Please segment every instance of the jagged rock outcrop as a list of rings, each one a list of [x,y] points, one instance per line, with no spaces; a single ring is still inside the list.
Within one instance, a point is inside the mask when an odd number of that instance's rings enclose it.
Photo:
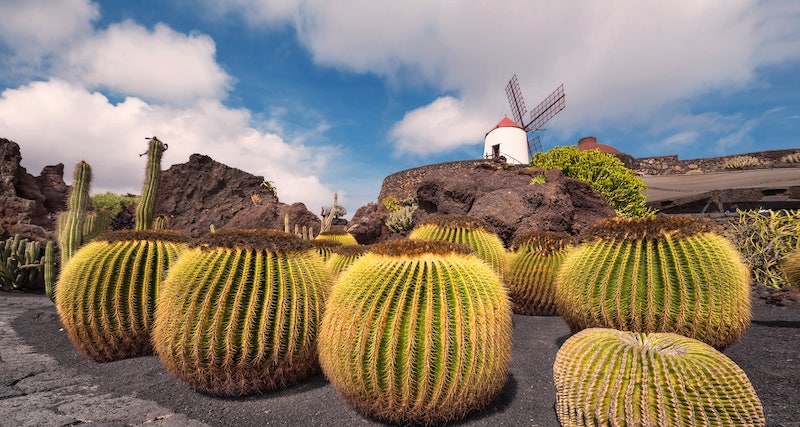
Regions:
[[[415,214],[415,222],[430,214],[455,214],[479,217],[489,222],[507,246],[520,233],[536,230],[551,231],[561,231],[576,235],[591,224],[615,214],[603,196],[591,189],[590,184],[564,176],[559,169],[547,170],[509,167],[488,162],[474,162],[474,164],[458,163],[449,168],[442,164],[420,171],[387,177],[381,191],[383,197],[392,196],[400,200],[410,197],[416,198],[419,208]],[[370,244],[401,236],[390,231],[385,224],[391,212],[379,202],[362,207],[355,214],[347,230],[362,244]],[[546,183],[531,185],[531,178],[545,173]],[[413,176],[413,182],[386,182],[398,179],[402,180],[404,176]],[[394,194],[388,189],[402,189],[404,194]]]
[[[52,239],[55,226],[55,215],[66,202],[67,187],[63,180],[63,164],[45,167],[40,177],[34,177],[21,166],[22,157],[19,145],[15,142],[4,138],[0,138],[0,236],[8,236],[19,234],[23,237],[43,243]]]
[[[264,178],[222,164],[205,155],[193,154],[187,163],[174,165],[161,173],[155,213],[169,217],[169,228],[197,237],[207,233],[213,224],[216,229],[235,228],[267,228],[284,229],[284,216],[289,213],[291,228],[296,224],[313,228],[318,233],[321,221],[301,203],[289,205],[280,202],[276,196],[262,185]]]

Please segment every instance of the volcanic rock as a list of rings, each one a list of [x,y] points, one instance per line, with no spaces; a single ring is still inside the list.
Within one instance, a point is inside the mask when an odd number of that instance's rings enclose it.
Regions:
[[[414,198],[419,207],[414,217],[415,223],[426,216],[433,214],[453,214],[480,217],[492,225],[507,247],[518,234],[530,231],[562,231],[576,236],[585,228],[605,218],[614,216],[615,212],[602,195],[594,191],[588,183],[563,176],[560,170],[529,169],[524,167],[511,167],[488,162],[475,161],[433,165],[392,175],[385,179],[381,191],[381,199],[391,196],[399,200]],[[348,230],[362,244],[371,244],[402,235],[389,230],[385,224],[391,212],[380,203],[365,206],[358,210],[351,221]],[[531,184],[532,177],[544,174],[546,182],[539,184]]]
[[[207,233],[212,225],[217,229],[234,228],[271,228],[284,230],[284,215],[289,214],[290,228],[294,225],[312,227],[319,232],[320,220],[301,203],[290,205],[280,202],[275,194],[262,185],[264,178],[222,164],[205,155],[193,154],[187,163],[174,165],[161,173],[159,189],[157,195],[157,215],[167,216],[169,229],[180,231],[194,237],[198,237]]]

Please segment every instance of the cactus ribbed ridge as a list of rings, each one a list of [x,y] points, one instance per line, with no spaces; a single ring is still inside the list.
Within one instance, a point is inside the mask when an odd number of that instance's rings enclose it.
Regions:
[[[408,235],[409,239],[433,240],[464,244],[473,249],[478,256],[488,264],[502,277],[506,274],[508,266],[508,257],[503,244],[490,225],[480,218],[460,215],[450,215],[434,214],[423,219]]]
[[[434,241],[401,240],[378,244],[341,274],[332,291],[322,323],[319,341],[320,362],[324,372],[338,392],[352,405],[371,416],[401,424],[434,424],[456,419],[489,403],[506,383],[511,352],[511,311],[506,292],[497,274],[463,245]]]
[[[592,327],[569,338],[557,352],[553,370],[556,393],[556,411],[561,426],[719,426],[765,426],[765,419],[761,402],[745,373],[729,358],[705,343],[673,333],[653,333],[647,334]]]
[[[140,200],[137,206],[136,213],[135,226],[136,230],[145,230],[153,228],[153,221],[155,210],[156,197],[160,179],[160,171],[161,159],[168,146],[155,137],[149,138],[148,146],[145,179]]]
[[[294,236],[275,230],[221,230],[206,237],[183,255],[170,271],[158,300],[153,341],[156,352],[167,370],[199,391],[217,395],[235,396],[269,391],[296,383],[319,370],[316,348],[317,332],[331,279],[318,255],[308,243]]]
[[[575,241],[573,237],[563,232],[533,231],[519,235],[512,244],[509,254],[509,268],[505,282],[508,288],[513,310],[518,314],[541,316],[552,316],[557,315],[555,296],[556,288],[555,280],[559,268]]]
[[[119,231],[104,234],[97,239],[83,246],[63,268],[58,284],[55,301],[58,312],[65,329],[74,346],[82,353],[100,362],[111,361],[150,353],[152,349],[150,342],[156,299],[160,285],[170,267],[187,247],[188,236],[173,232],[135,231]]]
[[[370,250],[370,246],[364,246],[360,245],[356,246],[348,245],[340,245],[331,248],[331,252],[325,264],[334,277],[338,276],[358,259]]]
[[[800,249],[793,252],[785,258],[781,266],[783,272],[789,285],[800,288]]]
[[[574,332],[593,327],[602,327],[641,332],[674,332],[703,341],[721,350],[739,339],[749,324],[751,316],[750,301],[749,271],[730,242],[719,234],[707,231],[702,221],[682,218],[655,218],[651,219],[617,219],[600,223],[587,233],[595,239],[583,243],[569,253],[557,275],[556,300],[558,312]]]
[[[322,258],[324,263],[327,263],[332,253],[333,249],[344,246],[341,242],[335,240],[329,239],[321,239],[317,238],[309,241],[309,243],[314,247],[316,251]]]
[[[358,243],[354,236],[346,232],[342,231],[323,231],[318,234],[314,239],[321,240],[330,240],[338,242],[344,245],[358,245]]]

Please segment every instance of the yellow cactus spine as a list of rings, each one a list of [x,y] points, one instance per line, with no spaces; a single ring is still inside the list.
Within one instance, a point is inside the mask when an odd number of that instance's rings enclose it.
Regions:
[[[318,371],[317,352],[317,332],[331,279],[318,255],[309,243],[295,236],[276,230],[221,230],[205,237],[183,255],[170,271],[158,300],[153,338],[154,347],[162,363],[168,371],[197,390],[215,395],[236,396],[270,391],[296,383]]]
[[[66,331],[74,346],[82,353],[100,362],[111,361],[150,353],[152,349],[150,342],[156,298],[167,271],[186,247],[188,237],[176,232],[156,231],[118,231],[104,234],[99,238],[83,246],[63,268],[55,297],[56,308]]]
[[[765,426],[765,418],[760,400],[746,375],[732,360],[705,343],[673,333],[635,333],[602,328],[590,328],[570,337],[558,351],[553,369],[556,392],[556,413],[562,426],[739,426]]]
[[[602,327],[641,332],[674,332],[703,341],[721,350],[739,340],[751,319],[749,271],[737,251],[728,240],[716,233],[708,222],[688,217],[657,217],[644,219],[613,218],[600,222],[587,231],[585,242],[570,252],[557,276],[556,297],[558,312],[574,332],[591,327]]]
[[[434,214],[423,219],[411,232],[407,238],[412,239],[436,240],[467,245],[482,259],[488,264],[502,277],[506,274],[508,266],[508,258],[503,243],[488,223],[480,218],[460,215],[448,215]]]
[[[322,231],[317,235],[315,239],[320,240],[332,240],[340,243],[343,245],[358,245],[358,243],[353,235],[343,231]]]
[[[331,248],[331,252],[325,264],[334,277],[337,277],[358,259],[364,255],[369,251],[370,246],[351,246],[339,245]]]
[[[575,238],[565,232],[532,231],[519,235],[512,244],[509,256],[509,268],[505,282],[508,287],[514,313],[538,316],[557,316],[555,296],[556,275],[568,252],[575,243]]]
[[[507,379],[511,348],[511,310],[506,291],[498,275],[466,246],[437,241],[401,240],[376,245],[341,274],[327,303],[319,338],[320,362],[324,372],[338,392],[355,407],[374,417],[400,424],[435,424],[457,419],[488,404],[502,388]]]

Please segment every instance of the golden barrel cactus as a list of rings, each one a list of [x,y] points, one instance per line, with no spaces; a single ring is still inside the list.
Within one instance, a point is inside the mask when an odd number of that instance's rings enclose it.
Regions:
[[[553,370],[556,393],[556,412],[562,426],[719,426],[765,426],[765,419],[762,404],[745,373],[725,355],[705,343],[673,333],[637,333],[604,328],[589,328],[571,337],[558,350]]]
[[[558,272],[556,291],[557,310],[574,332],[591,327],[605,327],[636,332],[672,332],[701,340],[721,350],[738,340],[747,328],[751,319],[749,271],[737,251],[728,240],[716,233],[708,221],[687,217],[656,217],[644,219],[611,218],[596,224],[588,230],[584,243],[571,251]]]
[[[493,268],[502,278],[505,274],[508,266],[508,258],[503,243],[494,231],[490,224],[480,218],[461,215],[452,215],[434,214],[423,219],[408,235],[408,239],[436,240],[467,245],[483,260]]]
[[[294,384],[318,371],[316,348],[317,334],[326,295],[331,285],[331,279],[318,255],[309,243],[295,236],[276,230],[230,230],[209,234],[186,252],[169,272],[158,300],[153,338],[155,350],[167,370],[199,391],[217,395],[243,395],[268,391]]]
[[[796,250],[787,256],[786,256],[781,265],[781,269],[785,276],[788,284],[795,287],[800,288],[800,250]]]
[[[355,246],[351,245],[340,245],[332,248],[328,260],[324,263],[334,277],[337,277],[358,259],[370,251],[370,245],[359,245]]]
[[[508,288],[513,310],[516,314],[543,316],[552,316],[557,315],[555,299],[556,275],[568,252],[575,245],[575,237],[563,232],[531,231],[519,235],[512,243],[509,254],[509,268],[505,282]]]
[[[344,231],[339,231],[333,230],[331,231],[323,231],[318,234],[315,239],[318,240],[330,240],[338,242],[344,245],[358,245],[358,243],[353,235]]]
[[[80,248],[62,269],[55,294],[56,307],[67,334],[75,347],[82,353],[100,362],[111,361],[150,353],[152,349],[150,341],[157,295],[168,270],[187,247],[188,236],[175,232],[163,231],[118,231],[106,233]]]
[[[441,423],[456,419],[489,403],[501,389],[507,380],[511,350],[511,311],[506,291],[498,275],[465,246],[440,241],[400,240],[378,244],[341,274],[332,291],[322,323],[319,341],[320,362],[324,372],[338,392],[355,407],[369,415],[388,421],[402,424]]]

